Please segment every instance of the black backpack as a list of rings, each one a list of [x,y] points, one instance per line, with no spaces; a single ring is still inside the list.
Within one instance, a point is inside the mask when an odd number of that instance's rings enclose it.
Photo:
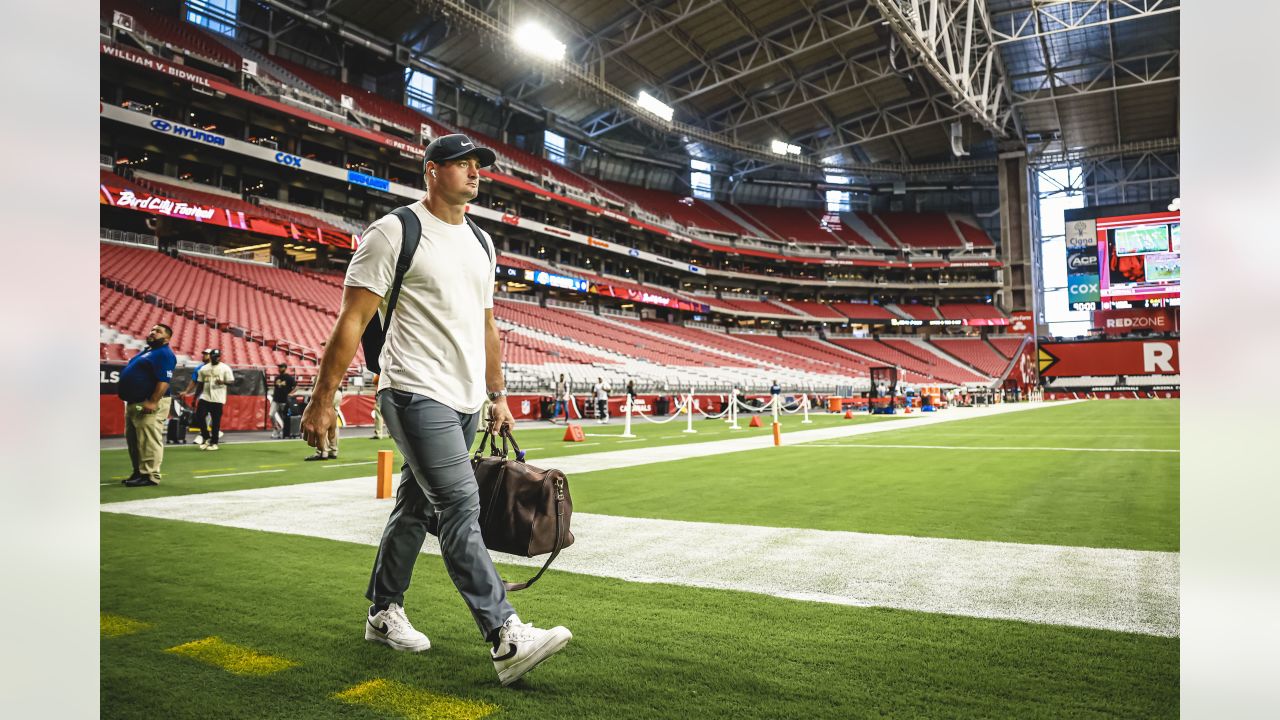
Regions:
[[[379,358],[405,276],[410,266],[421,237],[421,224],[415,212],[407,205],[394,210],[392,214],[400,219],[403,231],[403,241],[397,260],[394,278],[388,299],[385,319],[381,321],[376,313],[364,330],[361,340],[366,366],[375,374],[381,372]],[[492,256],[480,230],[470,217],[464,214],[464,220],[471,229],[480,243],[487,257],[492,261]]]

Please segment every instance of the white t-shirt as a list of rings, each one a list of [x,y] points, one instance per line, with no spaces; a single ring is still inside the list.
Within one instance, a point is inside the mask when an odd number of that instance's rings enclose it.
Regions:
[[[207,402],[226,403],[227,385],[221,385],[215,386],[211,381],[215,379],[221,380],[227,384],[234,382],[234,374],[230,367],[225,363],[220,362],[216,364],[207,363],[200,368],[197,379],[203,383],[200,399]]]
[[[608,392],[606,386],[598,382],[593,388],[596,400],[608,400]]]
[[[422,223],[422,236],[404,280],[379,361],[382,369],[377,389],[392,388],[422,394],[462,413],[479,412],[485,400],[485,309],[492,308],[496,255],[489,233],[483,233],[489,250],[482,248],[468,224],[451,225],[434,216],[420,201],[410,206]],[[345,285],[365,288],[383,297],[378,316],[383,319],[403,236],[401,221],[391,213],[373,223],[365,232],[347,270]]]

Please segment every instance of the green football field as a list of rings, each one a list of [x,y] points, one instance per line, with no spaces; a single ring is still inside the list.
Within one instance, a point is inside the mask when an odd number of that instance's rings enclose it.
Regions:
[[[111,513],[101,514],[101,696],[103,717],[524,718],[1170,717],[1178,713],[1178,637],[939,613],[810,602],[748,592],[626,580],[551,570],[536,587],[512,597],[523,618],[541,625],[564,623],[576,634],[567,649],[511,688],[499,688],[477,631],[436,555],[421,555],[407,604],[411,619],[432,638],[433,649],[421,655],[400,654],[362,640],[363,596],[374,548],[349,542]],[[882,432],[570,475],[576,512],[613,516],[1129,551],[1178,552],[1178,402],[1164,400],[1087,402],[912,428],[912,418],[846,420],[824,415],[804,429],[874,422],[893,423]],[[338,462],[303,463],[308,448],[298,442],[224,444],[216,454],[176,447],[166,455],[164,485],[138,490],[118,486],[129,465],[123,451],[102,451],[103,503],[369,476],[375,451],[392,445],[349,432]],[[683,422],[657,427],[638,425],[635,443],[616,437],[622,427],[584,425],[594,445],[563,443],[560,429],[520,431],[531,459],[719,440],[732,436],[720,422],[695,420],[698,435],[682,435]],[[787,417],[783,434],[802,430],[797,418]],[[525,569],[499,565],[508,578]]]

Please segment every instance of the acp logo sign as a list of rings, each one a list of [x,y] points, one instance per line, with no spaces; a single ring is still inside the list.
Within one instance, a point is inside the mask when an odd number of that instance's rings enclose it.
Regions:
[[[1094,253],[1087,252],[1083,253],[1068,253],[1067,264],[1069,273],[1082,274],[1098,272],[1099,262],[1099,257]]]
[[[301,168],[301,162],[302,158],[285,152],[277,152],[273,158],[276,163],[295,168]]]
[[[224,137],[202,130],[168,122],[161,119],[151,120],[150,126],[157,131],[195,141],[217,146],[225,146],[226,141]]]

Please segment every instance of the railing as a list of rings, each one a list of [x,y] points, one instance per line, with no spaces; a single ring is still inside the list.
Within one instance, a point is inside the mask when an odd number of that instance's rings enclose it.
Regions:
[[[158,248],[158,238],[152,235],[147,235],[130,232],[126,232],[104,228],[100,228],[100,239],[113,243],[154,248]]]
[[[577,303],[570,303],[549,298],[546,301],[547,306],[557,307],[569,310],[587,313],[594,314],[594,309],[587,307]]]

